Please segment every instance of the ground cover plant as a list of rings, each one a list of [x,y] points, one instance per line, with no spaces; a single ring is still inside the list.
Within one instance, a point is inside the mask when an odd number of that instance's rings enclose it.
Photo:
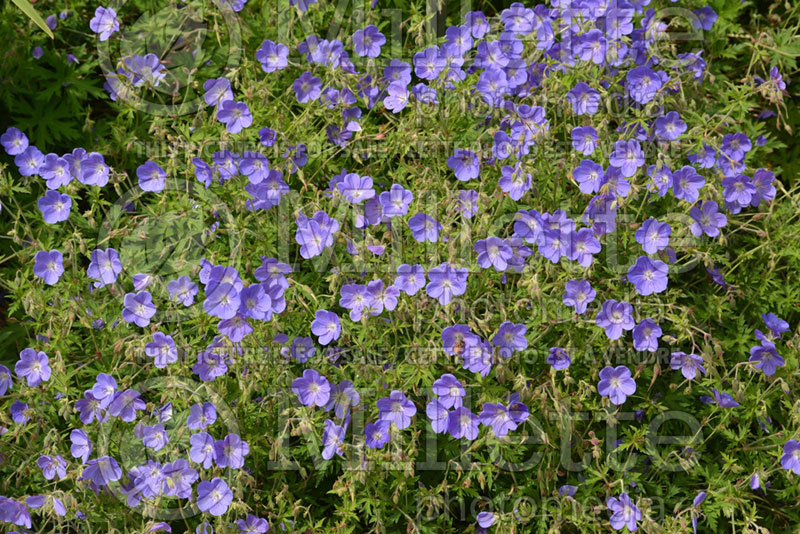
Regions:
[[[0,525],[4,532],[391,533],[797,532],[800,524],[800,411],[798,363],[800,240],[796,89],[800,6],[719,0],[550,0],[545,4],[493,1],[200,0],[95,4],[41,0],[34,4],[52,38],[14,2],[1,6],[0,133],[0,325]]]

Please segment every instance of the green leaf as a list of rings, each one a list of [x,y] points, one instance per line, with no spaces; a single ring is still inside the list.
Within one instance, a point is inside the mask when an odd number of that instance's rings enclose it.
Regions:
[[[54,39],[54,36],[52,32],[45,22],[28,0],[12,0],[14,4],[18,6],[24,13],[52,39]]]

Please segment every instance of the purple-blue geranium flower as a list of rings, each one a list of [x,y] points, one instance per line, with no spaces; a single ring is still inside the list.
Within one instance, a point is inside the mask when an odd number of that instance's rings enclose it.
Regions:
[[[424,268],[418,264],[411,265],[407,264],[401,264],[397,270],[397,276],[394,283],[395,287],[411,296],[415,295],[418,291],[424,287],[426,283],[426,276]]]
[[[160,192],[164,189],[166,177],[166,173],[163,168],[162,168],[153,161],[148,161],[138,167],[136,173],[137,173],[139,186],[145,191],[154,192]]]
[[[93,250],[90,256],[90,264],[87,270],[87,275],[96,281],[94,285],[97,288],[114,283],[119,275],[122,271],[122,265],[117,251],[111,247],[107,249],[97,249]]]
[[[15,366],[15,372],[21,378],[26,378],[28,386],[33,387],[37,386],[49,380],[51,375],[51,369],[49,366],[49,360],[45,352],[40,351],[38,352],[31,348],[24,348],[19,355],[19,360]]]
[[[671,233],[671,228],[669,224],[660,222],[653,218],[649,218],[642,225],[635,233],[635,239],[642,247],[644,251],[649,254],[654,254],[659,251],[664,249],[668,246]]]
[[[294,81],[293,86],[298,102],[303,103],[316,100],[320,95],[322,86],[322,82],[320,78],[314,76],[310,72],[306,71]]]
[[[441,224],[431,217],[424,213],[418,213],[408,220],[408,225],[412,232],[412,236],[416,241],[421,242],[429,241],[432,242],[437,242],[439,233],[442,228]]]
[[[640,351],[644,351],[655,352],[658,347],[658,339],[662,334],[662,330],[658,324],[651,318],[646,318],[635,326],[632,333],[634,346],[635,350]]]
[[[193,404],[190,408],[190,413],[187,419],[186,424],[187,428],[194,430],[202,430],[216,421],[217,417],[216,406],[211,402],[204,402],[203,404],[197,403]]]
[[[227,467],[231,469],[241,469],[244,465],[244,458],[249,452],[249,444],[241,439],[240,436],[234,433],[230,433],[222,440],[216,441],[214,446],[215,450],[215,461],[218,466],[223,468]]]
[[[35,263],[33,269],[34,275],[43,279],[47,285],[53,285],[57,283],[64,272],[63,261],[63,257],[60,251],[54,249],[50,251],[40,251],[35,254]]]
[[[337,183],[337,189],[350,203],[359,204],[376,196],[376,192],[373,188],[373,181],[371,177],[367,176],[360,176],[355,173],[348,173],[341,182]]]
[[[592,289],[590,283],[585,280],[570,280],[565,285],[565,293],[562,298],[564,304],[574,308],[577,314],[582,314],[587,310],[587,305],[593,301],[596,295],[596,291]]]
[[[333,245],[334,238],[334,234],[338,232],[340,226],[337,220],[332,218],[322,211],[317,211],[312,218],[308,218],[301,214],[296,219],[297,230],[295,234],[296,241],[300,246],[300,253],[303,258],[308,259],[320,255],[325,248]]]
[[[122,471],[118,463],[114,458],[107,456],[103,456],[89,461],[83,471],[82,478],[90,480],[96,485],[101,487],[120,479],[122,475]]]
[[[656,95],[658,91],[663,85],[662,79],[658,74],[647,67],[641,66],[632,69],[626,74],[627,88],[628,93],[635,102],[643,105],[649,103]]]
[[[353,44],[356,55],[363,57],[377,58],[380,54],[381,48],[386,42],[386,38],[378,29],[375,25],[368,25],[363,29],[357,30],[353,35]]]
[[[283,44],[274,42],[270,40],[265,40],[259,49],[256,53],[256,59],[260,62],[264,72],[269,73],[284,69],[288,66],[288,60],[289,50],[287,46]]]
[[[199,290],[197,284],[191,281],[189,277],[184,275],[175,280],[169,281],[167,284],[167,289],[172,299],[183,304],[185,306],[190,306],[194,303],[194,298],[197,294]]]
[[[689,380],[693,380],[697,375],[698,370],[703,374],[707,374],[703,364],[703,359],[699,355],[693,354],[688,354],[679,351],[671,353],[670,367],[674,370],[680,370],[682,375]]]
[[[381,449],[390,439],[390,430],[391,422],[380,420],[373,423],[368,423],[365,427],[365,444],[369,447],[375,449]]]
[[[596,90],[591,88],[584,82],[579,82],[576,86],[567,93],[567,100],[571,103],[573,112],[577,115],[583,115],[585,114],[592,115],[598,111],[600,100],[600,93]]]
[[[217,106],[228,100],[233,100],[233,94],[230,82],[226,77],[220,77],[215,79],[210,79],[203,83],[203,88],[205,92],[203,97],[205,102],[210,106]]]
[[[63,457],[59,456],[52,457],[47,455],[41,455],[37,460],[37,464],[42,470],[42,474],[46,480],[51,480],[56,477],[60,480],[66,477],[66,462]]]
[[[552,366],[556,370],[562,370],[568,368],[571,363],[571,358],[563,348],[557,347],[550,348],[546,362]]]
[[[633,311],[633,307],[628,302],[617,302],[614,298],[603,302],[602,306],[596,317],[596,322],[597,326],[604,328],[608,338],[614,340],[620,338],[624,330],[632,330],[635,325],[632,315]]]
[[[327,403],[330,397],[331,386],[326,378],[313,369],[305,369],[301,377],[295,379],[292,384],[292,390],[298,397],[301,403],[305,406],[313,406],[324,407]]]
[[[749,361],[755,363],[755,367],[763,371],[765,375],[770,376],[776,372],[777,368],[784,365],[785,361],[778,353],[773,342],[762,340],[761,345],[757,345],[751,348]]]
[[[481,413],[479,415],[480,422],[486,426],[491,426],[494,433],[497,437],[503,437],[507,435],[509,431],[515,431],[520,421],[516,419],[515,414],[523,413],[519,411],[514,412],[501,403],[484,403]]]
[[[351,382],[345,380],[331,387],[330,397],[325,407],[326,412],[333,410],[336,417],[343,419],[348,415],[351,406],[357,406],[360,402],[360,395]]]
[[[55,224],[67,220],[69,216],[72,204],[72,199],[66,194],[62,194],[54,190],[48,190],[43,197],[39,198],[37,205],[42,214],[44,221],[49,224]]]
[[[11,373],[8,367],[4,365],[0,365],[0,396],[5,396],[6,392],[12,389],[13,385],[13,381]]]
[[[590,126],[572,128],[571,135],[573,148],[586,156],[591,155],[594,151],[597,145],[598,138],[596,130]]]
[[[162,424],[156,424],[154,425],[144,426],[141,430],[142,442],[145,447],[153,449],[154,451],[158,451],[164,448],[169,441],[168,435],[164,425]]]
[[[99,34],[99,39],[101,42],[107,40],[112,34],[120,29],[119,22],[117,19],[117,15],[114,9],[110,7],[106,8],[101,6],[98,6],[95,11],[94,17],[90,20],[89,25],[90,29],[95,33]]]
[[[607,501],[607,505],[612,514],[609,522],[614,530],[621,530],[626,527],[631,532],[636,531],[638,527],[637,522],[643,518],[641,512],[631,500],[627,493],[622,493],[617,497],[609,497]]]
[[[154,359],[154,365],[158,368],[165,368],[168,364],[176,362],[178,358],[177,348],[173,339],[170,335],[166,335],[160,332],[153,333],[153,341],[145,345],[145,354]]]
[[[646,256],[640,256],[632,266],[628,269],[627,276],[627,280],[634,285],[636,290],[640,295],[645,296],[655,293],[663,292],[666,288],[668,283],[668,268],[667,264],[660,260],[650,258]]]
[[[86,425],[91,424],[96,418],[98,422],[105,422],[109,414],[106,408],[113,399],[98,399],[91,390],[85,390],[83,399],[79,399],[75,404],[74,409],[79,412],[79,417],[82,423]]]
[[[607,366],[599,373],[600,380],[598,384],[598,394],[608,397],[612,404],[617,405],[623,404],[628,396],[632,395],[636,390],[636,384],[632,377],[629,369],[625,366],[619,366],[615,367]]]
[[[246,103],[232,100],[225,100],[220,106],[217,116],[218,120],[226,125],[227,131],[232,134],[237,134],[243,129],[247,128],[253,123],[253,117]]]
[[[677,139],[686,131],[687,127],[686,123],[681,118],[677,111],[671,111],[655,120],[655,134],[660,138],[669,141]]]
[[[784,453],[781,458],[781,464],[784,469],[792,471],[796,474],[800,476],[800,442],[793,440],[788,440],[785,444],[783,450]]]
[[[151,294],[147,291],[141,291],[136,293],[127,293],[123,298],[124,307],[122,313],[123,320],[129,323],[133,323],[140,327],[144,327],[150,324],[150,320],[155,314],[157,310],[153,303]]]
[[[38,169],[38,173],[42,178],[46,180],[46,184],[48,189],[54,190],[69,183],[72,179],[69,163],[66,159],[58,156],[57,154],[49,153],[45,157],[43,162]]]
[[[521,163],[518,163],[513,166],[504,165],[501,170],[502,175],[497,184],[503,192],[507,193],[512,200],[517,201],[521,199],[524,194],[531,188],[532,182],[531,174],[524,169]]]
[[[513,254],[512,250],[505,239],[501,239],[495,236],[491,236],[484,240],[479,240],[475,243],[474,248],[475,252],[478,253],[477,262],[480,267],[486,269],[493,266],[499,272],[505,271],[508,267],[508,263]]]
[[[602,166],[590,160],[584,159],[580,163],[573,171],[572,176],[578,184],[580,191],[585,194],[591,194],[597,192],[605,182],[605,173]]]
[[[221,516],[226,512],[233,499],[233,495],[225,481],[215,476],[211,481],[203,481],[198,484],[197,489],[197,505],[201,512],[208,512],[214,516]]]
[[[691,227],[691,231],[694,236],[699,237],[704,234],[714,238],[720,234],[720,228],[726,226],[727,222],[727,217],[723,214],[718,212],[718,206],[716,202],[708,200],[701,203],[699,207],[696,205],[691,207],[689,215],[694,221]]]
[[[8,155],[15,156],[23,153],[29,146],[29,141],[26,135],[20,130],[14,127],[9,127],[0,137],[0,142]]]
[[[629,178],[635,175],[638,168],[644,165],[645,158],[639,142],[635,139],[623,140],[616,141],[614,145],[614,151],[610,154],[609,159],[610,165],[614,167],[619,168],[623,177]]]
[[[761,314],[761,316],[763,321],[774,337],[781,338],[781,334],[787,331],[790,327],[789,323],[779,318],[773,313]]]
[[[407,399],[402,392],[396,390],[391,392],[389,397],[380,398],[377,402],[377,407],[379,411],[379,420],[395,424],[398,429],[403,429],[408,427],[411,423],[411,419],[416,413],[417,409],[413,402]]]
[[[339,425],[327,418],[324,422],[324,428],[322,440],[323,447],[322,456],[324,460],[330,460],[334,454],[341,456],[342,454],[342,445],[345,435],[345,426]]]
[[[236,521],[237,528],[239,529],[239,534],[266,534],[270,528],[267,520],[256,516],[252,514],[248,514],[245,520],[241,519]]]
[[[199,432],[192,435],[190,439],[190,443],[191,447],[189,452],[189,456],[192,461],[203,466],[203,468],[208,469],[211,467],[216,459],[215,442],[212,436],[205,432]]]
[[[144,410],[146,407],[145,401],[141,399],[141,395],[138,391],[131,389],[117,392],[108,407],[109,414],[126,422],[133,422],[136,418],[136,412]]]
[[[401,82],[392,82],[387,88],[383,102],[385,107],[395,114],[403,110],[408,104],[409,93],[407,87],[407,85]]]
[[[434,382],[432,387],[434,394],[438,395],[438,401],[445,409],[458,408],[462,405],[462,398],[466,395],[466,391],[454,375],[450,374],[444,374]]]
[[[454,154],[448,158],[447,163],[448,167],[453,170],[457,179],[461,181],[468,181],[479,177],[480,171],[480,162],[478,157],[474,152],[463,149],[454,149]]]
[[[695,171],[693,167],[687,165],[672,173],[672,183],[673,193],[676,198],[684,200],[689,203],[693,203],[697,201],[699,197],[699,192],[705,184],[705,179]]]
[[[480,419],[472,412],[467,408],[463,406],[449,412],[447,432],[454,438],[459,439],[465,438],[471,441],[477,438],[479,431],[479,425]]]
[[[428,296],[438,299],[439,303],[444,306],[450,303],[453,297],[463,295],[466,291],[467,286],[468,270],[465,268],[459,268],[449,263],[444,263],[439,266],[432,268],[428,273],[429,282],[426,287],[426,292]]]
[[[317,311],[314,320],[311,325],[311,331],[318,338],[318,342],[322,345],[327,345],[332,341],[339,339],[341,333],[341,329],[338,314],[323,309]]]
[[[31,176],[39,173],[39,170],[44,161],[44,155],[34,146],[29,146],[22,152],[14,157],[14,161],[18,168],[21,175],[24,176]]]
[[[516,351],[522,351],[528,348],[528,342],[525,336],[527,329],[526,325],[523,323],[516,324],[510,321],[505,321],[500,326],[498,332],[492,339],[492,344],[498,347],[501,356],[508,358]]]
[[[412,192],[404,188],[398,184],[392,184],[390,191],[382,192],[379,196],[379,201],[383,209],[383,215],[390,218],[397,216],[402,216],[408,213],[409,207],[414,198]]]
[[[86,463],[92,450],[92,444],[86,432],[80,429],[73,429],[70,433],[70,451],[73,458],[80,459],[82,463]]]

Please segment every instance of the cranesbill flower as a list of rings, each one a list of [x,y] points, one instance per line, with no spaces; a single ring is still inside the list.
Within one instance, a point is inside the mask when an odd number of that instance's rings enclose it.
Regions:
[[[784,453],[781,458],[781,464],[784,469],[792,471],[796,474],[800,475],[800,442],[793,440],[788,440],[785,444],[783,449]]]
[[[631,532],[637,531],[637,522],[642,519],[642,515],[639,509],[630,499],[627,493],[621,493],[618,498],[614,497],[609,497],[607,501],[607,505],[609,509],[613,513],[610,519],[610,524],[614,530],[621,530],[626,527]]]
[[[52,285],[56,284],[64,272],[63,263],[63,255],[56,249],[49,251],[39,251],[35,256],[35,264],[33,268],[34,275],[43,279],[47,285]]]
[[[484,403],[482,411],[479,415],[479,419],[482,424],[486,426],[491,426],[494,433],[497,437],[505,437],[509,431],[516,430],[518,423],[512,418],[508,408],[501,403],[494,404],[492,403]]]
[[[252,115],[246,103],[232,100],[227,100],[221,103],[217,116],[218,120],[226,125],[227,131],[232,134],[236,134],[251,125],[253,121]]]
[[[438,396],[438,400],[442,407],[446,409],[455,408],[459,408],[462,404],[462,399],[466,393],[462,385],[453,374],[444,374],[434,382],[432,388],[433,392]]]
[[[51,153],[46,155],[43,162],[39,168],[38,173],[46,182],[47,188],[53,190],[69,183],[72,179],[69,163],[66,159],[60,157],[56,154]]]
[[[417,76],[424,80],[432,80],[437,78],[444,68],[445,64],[445,59],[441,56],[437,47],[430,47],[415,53],[413,57],[414,71]]]
[[[110,400],[103,400],[96,398],[91,390],[85,390],[83,399],[79,399],[75,404],[75,410],[79,412],[79,417],[82,423],[86,425],[91,424],[96,418],[98,422],[105,422],[109,414],[105,408],[110,402]]]
[[[507,193],[512,200],[517,201],[531,188],[532,183],[531,174],[522,167],[521,163],[517,163],[514,167],[504,165],[501,170],[502,175],[497,184],[503,192]]]
[[[0,396],[5,396],[6,392],[12,389],[13,383],[12,376],[10,370],[4,365],[0,365]]]
[[[511,356],[514,351],[524,351],[528,346],[528,342],[525,336],[527,329],[524,323],[516,324],[510,321],[505,321],[500,326],[497,334],[492,339],[492,344],[500,348],[500,355],[507,358]]]
[[[122,312],[122,316],[125,321],[129,323],[135,323],[137,326],[144,327],[150,324],[150,320],[155,314],[157,310],[153,303],[151,294],[147,291],[142,291],[135,293],[127,293],[124,297],[124,308]]]
[[[776,372],[777,368],[784,365],[785,361],[777,352],[774,343],[762,339],[761,345],[754,346],[750,350],[750,356],[749,361],[755,363],[755,367],[762,370],[766,376],[771,376]]]
[[[225,481],[215,476],[211,481],[203,481],[198,484],[197,489],[197,505],[201,512],[208,512],[214,516],[221,516],[227,511],[229,506],[233,499],[233,495]]]
[[[437,242],[439,232],[442,228],[442,225],[426,214],[422,213],[418,213],[408,220],[408,225],[412,232],[412,236],[416,241],[421,242],[429,241],[432,242]]]
[[[82,478],[90,480],[96,485],[101,487],[120,479],[122,475],[122,471],[118,463],[114,458],[107,456],[103,456],[89,461],[83,471]]]
[[[323,447],[322,456],[324,460],[330,460],[334,454],[342,455],[342,445],[345,435],[345,427],[335,424],[331,419],[326,419],[324,422],[325,427],[323,433],[322,441]]]
[[[395,309],[397,305],[397,299],[400,294],[400,290],[393,286],[385,287],[382,280],[374,280],[369,282],[367,288],[373,298],[369,311],[370,315],[377,316],[385,309],[391,311]]]
[[[394,286],[400,290],[411,296],[415,295],[418,291],[424,287],[426,283],[426,277],[424,268],[418,264],[411,265],[407,264],[401,264],[396,271],[398,275],[395,280]]]
[[[597,192],[605,182],[605,173],[602,166],[590,160],[584,159],[580,163],[573,171],[572,176],[578,184],[580,191],[585,194],[591,194]]]
[[[145,447],[151,448],[155,451],[161,450],[170,441],[164,425],[162,423],[149,426],[144,426],[142,429],[142,441]]]
[[[769,313],[765,314],[761,314],[762,320],[775,338],[781,338],[781,334],[789,329],[790,327],[789,323],[783,320],[778,317],[773,313]]]
[[[203,96],[204,101],[210,106],[216,106],[228,100],[232,100],[233,98],[230,81],[224,77],[218,77],[220,78],[206,80],[203,85],[203,88],[205,92]]]
[[[341,330],[338,314],[323,309],[317,311],[314,320],[311,325],[311,331],[318,338],[318,342],[322,345],[327,345],[332,341],[339,339]]]
[[[402,216],[408,213],[409,207],[414,198],[412,192],[404,188],[398,184],[392,184],[390,191],[382,192],[379,196],[379,201],[383,209],[383,215],[390,218],[397,216]]]
[[[408,104],[409,93],[406,84],[399,82],[391,82],[386,90],[386,95],[383,101],[385,107],[395,114],[403,110]]]
[[[368,423],[365,427],[365,444],[369,447],[375,449],[381,449],[390,439],[390,430],[391,422],[380,420],[373,423]]]
[[[216,441],[214,446],[216,462],[218,466],[223,468],[228,467],[232,469],[241,469],[244,465],[244,458],[249,452],[249,444],[241,439],[236,433],[227,434],[223,440]]]
[[[289,50],[287,46],[283,44],[274,42],[270,40],[264,40],[260,48],[256,53],[256,58],[260,63],[264,72],[269,73],[284,69],[288,66],[288,58]]]
[[[619,168],[623,177],[629,178],[635,175],[638,168],[645,164],[645,158],[639,142],[635,139],[615,141],[614,150],[610,155],[609,160],[611,166]]]
[[[90,264],[87,270],[87,275],[96,281],[94,285],[97,288],[114,283],[119,275],[122,271],[122,265],[117,251],[111,247],[107,249],[95,249],[90,255]]]
[[[568,368],[571,363],[571,359],[565,350],[559,347],[551,347],[548,356],[545,361],[552,366],[554,370],[562,370]]]
[[[465,268],[458,268],[449,263],[444,263],[439,266],[432,268],[428,273],[429,282],[426,287],[426,292],[428,296],[438,299],[439,303],[444,306],[450,303],[453,297],[463,295],[466,291],[467,286],[468,270]]]
[[[640,256],[636,261],[629,269],[627,274],[627,278],[630,283],[634,284],[636,290],[640,295],[645,296],[655,293],[663,292],[666,288],[668,283],[668,268],[667,264],[660,260],[654,260],[646,256]]]
[[[204,402],[203,404],[197,403],[193,404],[190,408],[190,413],[187,419],[186,424],[187,428],[194,430],[201,430],[214,423],[217,419],[216,406],[211,402]]]
[[[241,297],[234,284],[223,282],[215,285],[209,284],[206,289],[206,298],[203,304],[204,310],[210,315],[224,320],[233,318],[239,310],[241,303]]]
[[[589,267],[593,261],[594,255],[600,252],[602,248],[600,243],[590,228],[582,228],[568,234],[568,248],[565,255],[572,261],[577,261],[580,266]]]
[[[350,173],[345,176],[343,180],[336,185],[338,190],[350,203],[359,204],[374,197],[376,194],[373,188],[373,181],[371,177],[367,176],[360,176],[355,173]]]
[[[189,452],[189,456],[192,461],[198,464],[202,464],[203,468],[209,469],[216,459],[215,442],[212,436],[205,432],[200,432],[192,435],[190,439],[190,443],[191,447]]]
[[[73,429],[70,433],[70,443],[71,441],[70,451],[73,458],[80,459],[82,463],[86,463],[92,450],[92,444],[86,432],[80,429]]]
[[[262,154],[254,152],[245,152],[242,157],[239,163],[239,169],[242,174],[248,177],[251,184],[259,184],[268,177],[270,172],[268,159]]]
[[[718,391],[714,388],[711,389],[713,393],[715,402],[719,404],[720,407],[727,408],[738,407],[740,404],[736,401],[733,398],[730,394],[726,393],[722,393]]]
[[[109,414],[115,417],[120,417],[121,421],[130,422],[136,420],[136,412],[144,410],[146,406],[145,402],[141,399],[141,394],[137,391],[132,389],[128,389],[116,393],[114,398],[108,406]]]
[[[735,161],[742,161],[747,153],[752,149],[752,143],[745,133],[737,133],[735,134],[727,134],[723,136],[720,148],[721,152],[725,154]]]
[[[661,197],[665,196],[673,184],[673,177],[672,172],[667,166],[663,164],[659,167],[652,165],[647,168],[647,173],[651,180],[648,186],[648,191],[656,191],[660,198]]]
[[[164,496],[175,496],[179,498],[191,498],[192,492],[192,485],[199,477],[197,471],[189,466],[189,462],[185,459],[181,458],[163,466],[162,473],[163,478],[161,491]]]
[[[411,419],[416,413],[416,407],[412,401],[408,400],[402,392],[396,390],[391,392],[389,397],[380,398],[377,402],[377,407],[379,411],[379,419],[390,423],[394,423],[398,429],[404,429],[411,425]]]
[[[446,432],[448,428],[449,420],[449,412],[447,407],[438,399],[432,399],[426,406],[426,414],[431,422],[432,429],[438,434]]]
[[[598,384],[598,391],[600,395],[609,397],[612,404],[617,405],[623,404],[628,396],[632,395],[636,390],[636,386],[635,382],[631,376],[631,371],[625,366],[618,366],[614,368],[610,366],[606,366],[599,374],[600,380]]]
[[[166,173],[159,165],[152,161],[148,161],[137,168],[137,173],[139,186],[145,191],[155,192],[157,193],[163,191],[165,185]]]
[[[20,401],[15,401],[9,409],[12,419],[15,423],[20,424],[25,424],[30,420],[30,416],[28,415],[29,405]]]
[[[95,383],[90,391],[96,399],[100,402],[100,406],[104,408],[108,406],[113,399],[117,389],[117,384],[115,379],[111,375],[104,373],[98,373]]]
[[[693,380],[697,375],[698,370],[703,374],[706,373],[702,359],[699,355],[693,354],[687,354],[683,352],[674,352],[671,354],[670,367],[674,370],[681,370],[681,374],[688,380]]]
[[[384,80],[390,87],[392,83],[397,83],[399,87],[406,87],[411,81],[411,66],[406,62],[396,59],[392,59],[384,69]]]
[[[590,126],[583,127],[577,127],[571,130],[572,146],[582,154],[587,156],[592,154],[596,148],[598,139],[596,130]]]
[[[646,351],[655,352],[658,347],[658,339],[662,334],[662,330],[658,324],[651,318],[646,318],[635,326],[632,333],[635,351]]]
[[[19,360],[15,366],[15,371],[18,376],[26,378],[28,386],[33,387],[37,386],[44,382],[48,381],[51,375],[51,370],[49,366],[49,360],[46,354],[41,351],[37,352],[33,349],[29,348],[24,348],[19,355]]]
[[[301,377],[295,379],[292,384],[292,390],[298,397],[301,403],[305,406],[313,406],[324,407],[327,403],[330,397],[330,384],[326,378],[313,369],[306,369]]]
[[[606,56],[607,42],[601,30],[597,29],[592,29],[587,32],[579,36],[576,48],[578,58],[582,61],[590,61],[595,64],[601,65],[605,62]]]
[[[308,218],[301,214],[296,219],[297,230],[295,236],[296,241],[300,246],[300,253],[303,258],[307,259],[320,255],[325,248],[333,245],[334,235],[339,229],[339,223],[324,212],[318,210],[312,218]]]
[[[305,103],[316,100],[320,96],[322,85],[321,78],[313,76],[310,72],[307,71],[302,74],[294,81],[293,86],[297,99],[299,103]]]
[[[237,528],[239,529],[239,534],[266,534],[269,530],[269,524],[267,520],[256,516],[252,514],[248,514],[245,520],[240,519],[236,521]]]
[[[49,224],[55,224],[67,220],[69,216],[72,204],[71,198],[66,194],[61,194],[57,191],[53,190],[49,190],[37,202],[38,207],[43,216],[44,221]]]
[[[167,284],[167,289],[172,299],[181,303],[185,306],[190,306],[193,304],[195,295],[199,292],[198,287],[189,277],[184,275],[175,280],[169,281]]]
[[[567,93],[567,100],[571,103],[573,111],[576,115],[583,115],[585,114],[592,115],[598,111],[601,95],[597,90],[591,88],[584,82],[579,82],[576,86]]]
[[[753,197],[757,195],[757,189],[748,176],[741,174],[734,176],[726,177],[722,179],[723,195],[727,202],[737,204],[741,207],[746,207],[751,204]]]
[[[663,85],[662,79],[657,73],[646,67],[641,66],[632,69],[626,74],[627,88],[628,93],[635,102],[643,105],[648,103],[654,98],[658,91]]]
[[[585,280],[570,280],[565,285],[565,293],[562,298],[564,304],[574,308],[577,314],[581,314],[585,312],[588,304],[592,302],[596,295],[596,291],[592,289],[590,283]]]
[[[500,272],[505,271],[508,267],[508,262],[511,258],[513,253],[506,240],[491,236],[484,240],[478,240],[474,246],[474,250],[478,253],[477,262],[480,267],[485,269],[491,267]]]
[[[465,438],[471,441],[477,438],[479,431],[479,425],[480,419],[467,408],[462,406],[450,412],[448,419],[448,431],[453,438],[458,439]]]
[[[608,338],[614,340],[620,338],[624,330],[632,330],[635,324],[632,316],[633,308],[628,302],[617,302],[614,298],[603,302],[602,306],[596,317],[596,322],[597,326],[604,328]]]
[[[653,218],[649,218],[642,225],[635,233],[635,239],[642,247],[644,251],[649,254],[653,254],[667,247],[669,242],[669,237],[671,234],[671,228],[669,224],[659,222]]]
[[[689,203],[693,203],[697,201],[699,197],[699,191],[705,184],[705,179],[695,171],[693,167],[687,165],[678,170],[673,172],[672,179],[673,194],[676,198],[684,200]]]
[[[356,321],[360,321],[364,311],[374,308],[374,296],[369,292],[367,287],[359,284],[346,284],[341,287],[339,305],[350,310],[349,315],[351,320]]]
[[[109,168],[101,154],[92,152],[87,155],[85,160],[81,164],[81,168],[80,172],[76,177],[80,182],[86,185],[93,185],[99,187],[103,187],[108,183],[109,177]]]
[[[145,354],[154,359],[154,366],[163,370],[168,364],[178,361],[178,355],[174,340],[170,335],[166,335],[160,332],[153,333],[153,341],[145,345]]]
[[[448,158],[447,163],[448,167],[453,170],[457,179],[461,181],[468,181],[479,177],[480,171],[480,165],[478,156],[472,151],[461,149],[454,149],[454,154]]]
[[[464,355],[463,368],[470,370],[472,372],[479,373],[483,376],[487,376],[491,370],[493,362],[493,353],[492,346],[485,340],[478,339],[478,341],[468,344],[464,350]]]
[[[37,460],[37,464],[42,470],[42,474],[46,480],[51,480],[57,476],[59,480],[65,478],[66,474],[66,462],[63,457],[59,456],[52,457],[47,455],[41,455]]]
[[[709,200],[701,203],[701,206],[692,206],[689,215],[694,221],[691,227],[691,231],[694,236],[699,237],[704,234],[710,237],[717,237],[720,233],[719,228],[726,226],[727,222],[727,217],[723,214],[718,212],[718,206],[716,202]]]
[[[20,130],[14,127],[9,127],[0,137],[0,142],[8,155],[15,156],[23,153],[29,146],[29,141],[26,135]]]
[[[100,6],[96,8],[94,16],[89,23],[90,29],[95,33],[99,34],[99,39],[101,42],[107,40],[112,34],[120,29],[119,22],[115,11],[112,7],[107,8]]]
[[[39,170],[44,161],[44,155],[34,146],[29,146],[22,152],[14,157],[14,161],[18,168],[21,175],[24,176],[31,176],[39,173]]]
[[[343,419],[347,416],[351,406],[357,406],[360,402],[360,395],[353,385],[351,381],[343,381],[331,387],[330,397],[325,407],[326,412],[333,410],[337,418]]]
[[[386,42],[386,38],[378,29],[375,25],[368,25],[363,29],[357,30],[353,35],[353,41],[354,51],[358,56],[376,58],[380,55],[381,48]]]
[[[680,115],[675,111],[669,111],[666,115],[659,117],[655,120],[655,134],[660,138],[668,141],[672,141],[679,138],[686,130],[687,126],[685,122],[681,120]]]

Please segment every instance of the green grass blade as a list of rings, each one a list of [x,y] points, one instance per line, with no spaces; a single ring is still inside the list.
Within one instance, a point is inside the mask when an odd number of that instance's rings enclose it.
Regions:
[[[24,13],[52,39],[54,39],[54,35],[46,23],[28,0],[12,0]]]

